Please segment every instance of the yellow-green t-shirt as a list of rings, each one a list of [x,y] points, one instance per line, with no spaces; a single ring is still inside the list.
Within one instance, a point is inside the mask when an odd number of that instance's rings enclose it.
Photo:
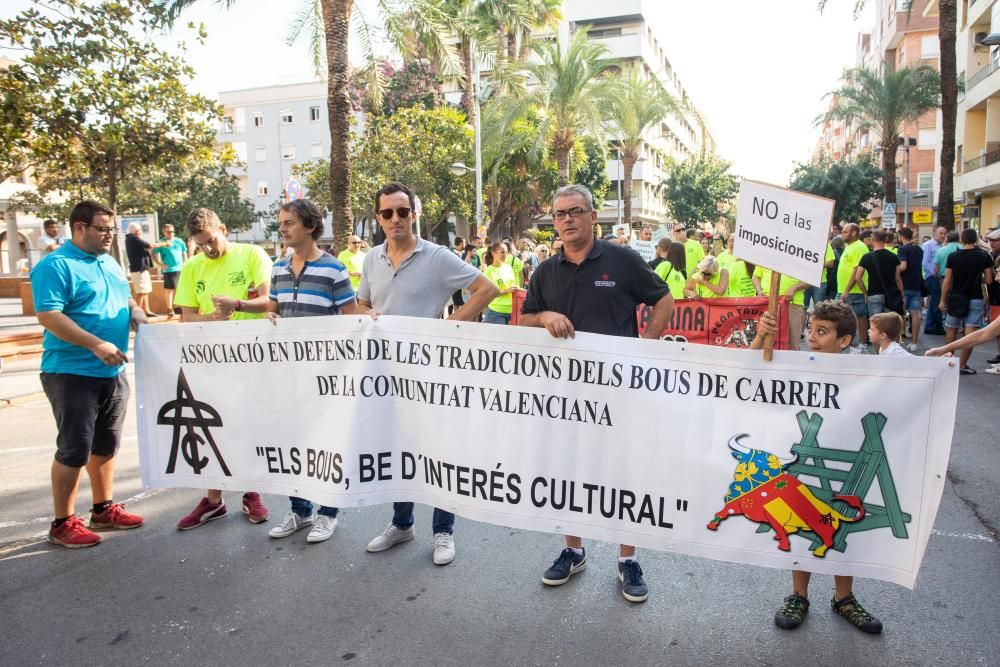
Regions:
[[[507,289],[518,286],[515,280],[513,268],[509,264],[503,263],[499,266],[488,265],[483,271],[484,275],[501,290]],[[489,309],[501,314],[512,314],[512,294],[502,294],[490,302]]]
[[[361,273],[366,253],[360,251],[354,252],[348,249],[341,252],[338,256],[338,260],[342,262],[348,270],[349,273]],[[357,292],[360,282],[361,277],[352,275],[350,279],[353,289]]]
[[[859,265],[862,258],[869,252],[869,248],[861,240],[856,240],[846,246],[840,260],[837,273],[837,290],[838,294],[843,294],[851,276]],[[856,283],[849,293],[854,294],[859,294],[863,293],[862,288]],[[868,277],[866,271],[861,279],[866,290],[868,283]]]
[[[657,265],[654,271],[658,277],[666,283],[674,299],[684,299],[684,294],[685,278],[681,272],[675,269],[669,261],[664,261]]]
[[[212,295],[219,295],[247,301],[249,287],[270,283],[271,278],[272,262],[262,248],[251,244],[229,243],[225,254],[217,259],[211,259],[203,253],[199,253],[185,263],[182,269],[174,300],[175,305],[197,308],[199,314],[206,315],[214,312]],[[240,312],[234,312],[230,319],[236,320],[259,319],[265,315]]]
[[[697,264],[704,256],[704,250],[699,242],[693,239],[689,239],[684,242],[685,252],[685,256],[686,272],[689,277],[693,275],[697,270]]]
[[[694,285],[694,286],[699,297],[703,298],[720,298],[725,296],[725,292],[722,296],[713,292],[707,287],[699,283]],[[720,272],[706,279],[705,280],[712,285],[718,286],[721,280],[721,269]],[[704,277],[701,272],[695,272],[692,276],[692,278]]]
[[[725,296],[733,298],[743,298],[756,296],[756,291],[753,285],[752,278],[747,270],[746,263],[742,260],[737,260],[735,258],[725,267],[729,273],[729,281],[727,291]]]
[[[729,266],[737,261],[736,257],[731,254],[728,250],[724,250],[717,256],[717,260],[719,264],[720,268],[729,268]]]
[[[760,280],[762,291],[765,296],[769,296],[772,270],[761,267],[757,267],[752,275]],[[779,283],[779,296],[784,294],[791,288],[801,282],[798,279],[782,274]],[[797,305],[804,306],[805,295],[803,290],[798,290],[790,303]]]

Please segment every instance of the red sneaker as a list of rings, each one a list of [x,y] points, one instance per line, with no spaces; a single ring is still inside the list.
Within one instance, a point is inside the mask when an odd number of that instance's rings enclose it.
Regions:
[[[259,493],[255,492],[248,492],[243,495],[242,504],[242,509],[243,513],[248,515],[248,518],[251,523],[260,523],[266,521],[269,517],[269,512],[262,503]]]
[[[220,499],[220,503],[212,503],[207,497],[203,497],[193,511],[181,519],[177,524],[178,530],[187,530],[195,528],[213,520],[226,516],[227,510],[224,501]]]
[[[48,537],[48,542],[70,548],[82,548],[94,546],[101,541],[101,537],[95,533],[87,529],[79,518],[71,515],[59,528],[51,528]]]
[[[121,503],[115,503],[108,507],[104,512],[97,514],[91,514],[89,523],[89,527],[93,529],[131,529],[141,527],[144,521],[142,517],[125,511],[125,506]]]

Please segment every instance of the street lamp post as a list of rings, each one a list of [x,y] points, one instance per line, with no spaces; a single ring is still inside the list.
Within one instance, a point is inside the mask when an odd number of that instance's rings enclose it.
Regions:
[[[916,139],[908,136],[906,137],[899,137],[898,141],[904,147],[906,164],[905,169],[904,196],[904,211],[903,224],[908,226],[909,208],[909,188],[910,166],[910,147],[918,145]]]
[[[475,173],[476,206],[475,215],[475,228],[474,232],[477,236],[483,221],[482,189],[481,127],[480,122],[480,81],[479,60],[476,50],[476,43],[474,37],[470,41],[470,51],[473,63],[473,119],[475,162],[475,167],[469,167],[463,163],[459,162],[454,163],[449,166],[449,171],[456,176],[463,176],[471,171]]]
[[[620,226],[622,222],[622,211],[623,171],[621,149],[616,150],[617,155],[618,169],[617,192],[617,224]]]

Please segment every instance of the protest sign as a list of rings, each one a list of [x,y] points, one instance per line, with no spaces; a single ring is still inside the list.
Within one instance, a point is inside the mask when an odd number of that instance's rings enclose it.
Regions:
[[[949,359],[868,357],[778,352],[770,365],[750,351],[579,333],[572,339],[553,339],[545,330],[429,319],[340,316],[191,324],[142,327],[136,339],[137,408],[142,479],[147,486],[251,490],[304,497],[328,506],[355,507],[397,501],[424,502],[471,519],[517,528],[568,534],[742,563],[880,578],[913,587],[942,493],[954,419],[957,373]],[[927,406],[915,419],[913,404]],[[502,448],[488,435],[501,434]]]
[[[831,200],[745,179],[740,185],[735,232],[734,256],[791,277],[811,285],[820,285],[826,246],[835,203]]]
[[[648,241],[639,239],[632,239],[629,244],[631,248],[632,248],[642,256],[645,261],[650,262],[655,256],[655,245],[652,241]]]

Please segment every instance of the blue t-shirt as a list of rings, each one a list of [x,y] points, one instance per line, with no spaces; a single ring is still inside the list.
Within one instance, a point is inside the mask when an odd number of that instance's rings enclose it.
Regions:
[[[35,312],[59,311],[66,315],[84,330],[103,340],[115,344],[123,353],[128,351],[131,290],[123,269],[108,253],[97,256],[84,252],[69,242],[50,253],[35,266],[30,274]],[[46,330],[43,339],[42,371],[48,373],[62,373],[105,378],[114,377],[125,369],[125,365],[107,366],[87,349],[64,341]]]
[[[184,262],[184,258],[187,248],[185,242],[178,237],[174,237],[170,242],[170,246],[154,249],[164,266],[163,272],[168,273],[179,272]]]

